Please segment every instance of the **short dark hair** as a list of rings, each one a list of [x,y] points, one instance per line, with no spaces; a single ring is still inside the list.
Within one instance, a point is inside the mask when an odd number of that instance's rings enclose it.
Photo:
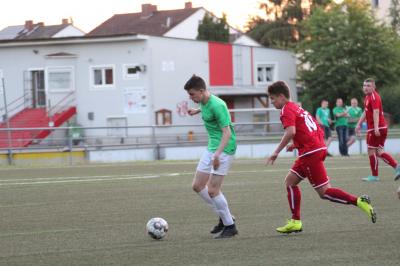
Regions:
[[[202,89],[206,89],[206,85],[204,80],[201,77],[197,76],[194,74],[186,83],[184,86],[184,88],[187,92],[188,91],[191,89],[199,90]]]
[[[371,83],[375,83],[375,80],[372,78],[368,78],[364,80],[364,82]]]
[[[283,81],[279,81],[275,82],[268,87],[268,95],[277,95],[282,94],[287,98],[289,99],[290,97],[290,90],[287,84]]]

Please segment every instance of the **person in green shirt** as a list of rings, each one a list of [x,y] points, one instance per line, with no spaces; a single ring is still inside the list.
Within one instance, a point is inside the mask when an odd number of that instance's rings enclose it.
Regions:
[[[332,123],[331,116],[331,112],[328,106],[329,104],[330,103],[326,100],[324,98],[321,102],[321,107],[318,108],[316,112],[316,118],[321,127],[324,129],[324,138],[326,147],[328,148],[332,140],[332,136],[330,126]],[[327,156],[331,156],[331,155],[328,151]]]
[[[348,121],[348,134],[347,147],[349,147],[356,142],[356,135],[355,128],[359,119],[362,115],[363,113],[362,109],[358,106],[358,101],[356,98],[352,98],[351,101],[351,106],[347,108],[348,116],[349,114]]]
[[[339,145],[339,150],[341,155],[344,156],[349,156],[348,152],[347,141],[347,137],[348,117],[349,117],[348,113],[346,109],[343,105],[343,101],[341,98],[337,98],[336,102],[336,106],[333,110],[333,114],[336,120],[335,122],[335,126],[337,134]]]
[[[213,238],[229,238],[238,234],[234,219],[230,211],[227,200],[221,190],[221,188],[224,178],[227,174],[233,159],[236,149],[236,137],[229,112],[226,104],[223,100],[212,94],[207,89],[204,81],[200,76],[193,75],[186,83],[184,87],[192,101],[199,104],[199,109],[190,108],[187,113],[192,116],[200,113],[208,135],[208,146],[198,164],[192,186],[193,190],[210,206],[219,217],[219,222],[211,231],[212,234],[218,234]]]

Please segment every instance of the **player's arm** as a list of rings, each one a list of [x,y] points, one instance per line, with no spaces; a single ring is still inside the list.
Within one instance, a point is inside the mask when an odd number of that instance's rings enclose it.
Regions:
[[[345,111],[341,112],[339,112],[335,113],[335,116],[338,117],[343,117],[347,116],[347,112]]]
[[[374,130],[375,136],[380,136],[379,127],[379,118],[380,110],[378,109],[373,109],[373,114]]]
[[[296,133],[296,129],[295,126],[290,126],[286,128],[285,129],[284,134],[278,146],[271,156],[268,158],[267,159],[266,164],[273,164],[274,162],[277,158],[279,154],[289,143],[292,140]]]
[[[357,123],[355,130],[357,133],[358,135],[360,132],[361,124],[365,121],[366,115],[365,111],[363,111],[363,112]]]
[[[194,109],[196,108],[191,108],[188,110],[188,114],[192,116],[197,114],[201,112],[201,109],[200,108]]]
[[[218,169],[219,165],[219,157],[224,150],[230,139],[232,134],[231,131],[230,126],[227,126],[222,128],[222,136],[221,141],[218,148],[217,149],[214,153],[213,158],[213,166],[215,170]]]

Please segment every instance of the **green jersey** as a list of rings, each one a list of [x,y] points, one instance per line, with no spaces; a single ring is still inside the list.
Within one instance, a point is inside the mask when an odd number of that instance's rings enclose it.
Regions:
[[[211,95],[207,103],[205,104],[200,103],[200,108],[203,121],[208,134],[208,151],[215,152],[218,148],[222,139],[222,128],[229,126],[231,131],[231,136],[227,144],[224,149],[224,152],[228,154],[234,154],[236,150],[236,137],[234,129],[231,120],[230,114],[227,107],[226,103],[221,99],[214,95]]]
[[[357,123],[359,119],[362,115],[363,112],[361,108],[357,106],[358,107],[354,107],[350,106],[349,108],[348,106],[348,112],[349,116],[350,116],[348,120],[348,124],[349,128],[355,128]]]
[[[344,116],[338,117],[335,115],[342,113],[343,113],[347,110],[346,109],[345,107],[339,107],[337,106],[333,109],[333,113],[335,118],[335,125],[336,127],[341,126],[347,126],[348,124],[348,118]]]
[[[329,119],[331,118],[330,115],[330,110],[329,108],[325,108],[319,107],[316,112],[316,116],[318,116],[322,122],[324,126],[325,126],[329,127]]]

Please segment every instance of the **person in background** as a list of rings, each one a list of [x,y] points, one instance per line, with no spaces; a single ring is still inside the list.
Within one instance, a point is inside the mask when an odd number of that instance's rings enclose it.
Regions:
[[[358,135],[360,132],[360,126],[365,119],[367,123],[367,133],[366,140],[368,149],[368,153],[371,171],[371,175],[361,180],[370,182],[379,181],[378,172],[378,157],[382,159],[387,164],[391,166],[395,171],[395,180],[400,180],[400,164],[388,153],[384,151],[384,145],[387,137],[388,129],[384,118],[382,102],[379,94],[376,90],[375,79],[369,78],[363,82],[363,91],[365,95],[364,102],[364,111],[356,126],[356,131]]]
[[[348,119],[349,116],[346,109],[343,105],[343,101],[341,98],[337,98],[336,102],[336,106],[333,110],[333,114],[335,118],[335,126],[337,134],[339,145],[339,150],[341,155],[344,156],[349,156],[348,151],[347,141]]]
[[[318,108],[316,112],[316,118],[321,127],[323,128],[324,132],[324,141],[327,148],[328,148],[332,140],[331,128],[330,127],[332,123],[331,116],[331,112],[328,106],[329,104],[330,103],[326,100],[324,98],[321,102],[321,107]],[[331,156],[332,155],[328,152],[327,151],[327,156]]]
[[[358,101],[356,98],[352,98],[351,101],[351,106],[347,108],[348,114],[349,115],[348,120],[348,134],[347,147],[349,147],[356,142],[356,135],[355,128],[359,119],[362,115],[362,110],[358,105]]]

